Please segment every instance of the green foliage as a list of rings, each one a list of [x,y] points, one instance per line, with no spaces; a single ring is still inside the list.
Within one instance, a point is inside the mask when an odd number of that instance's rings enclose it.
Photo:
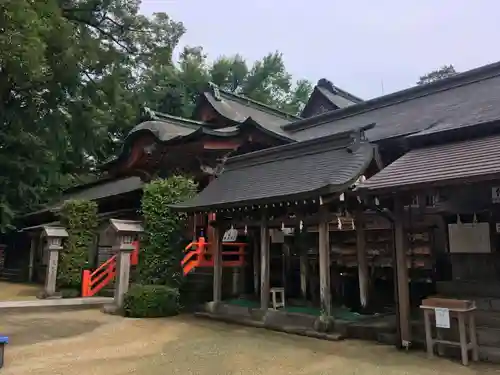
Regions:
[[[57,279],[57,283],[60,288],[75,289],[79,290],[81,286],[82,271],[88,262],[89,252],[94,242],[95,232],[98,223],[97,214],[97,205],[94,201],[75,200],[65,202],[60,212],[60,219],[61,225],[67,229],[69,236],[65,241],[64,248],[60,253]]]
[[[269,53],[261,59],[249,66],[247,61],[239,54],[232,56],[221,56],[212,63],[208,62],[202,47],[185,47],[176,64],[163,66],[159,64],[152,64],[147,73],[148,79],[143,86],[145,101],[151,108],[161,112],[179,116],[190,116],[196,104],[196,100],[200,91],[206,87],[209,82],[215,83],[222,89],[239,94],[293,114],[299,113],[305,105],[313,89],[312,84],[306,80],[300,80],[294,83],[290,74],[286,69],[282,54],[278,52]]]
[[[421,76],[417,82],[417,85],[421,85],[430,83],[435,82],[442,79],[450,77],[454,75],[458,74],[453,65],[445,65],[440,68],[436,70]]]
[[[176,288],[181,284],[182,276],[180,263],[183,253],[183,248],[185,241],[182,235],[182,226],[187,215],[171,210],[168,206],[185,200],[193,196],[196,192],[196,184],[191,180],[181,176],[173,176],[166,179],[153,181],[145,187],[141,204],[145,233],[141,242],[141,250],[137,272],[137,281],[141,284],[169,285]]]
[[[125,296],[123,309],[126,317],[143,318],[165,317],[177,315],[180,309],[179,300],[179,292],[176,288],[160,285],[133,285]]]
[[[293,82],[285,68],[282,55],[275,51],[252,65],[239,55],[221,57],[211,64],[200,47],[185,47],[177,61],[173,61],[173,52],[185,31],[183,24],[173,20],[164,12],[147,17],[139,13],[140,0],[2,0],[0,8],[0,149],[0,232],[9,229],[15,215],[35,210],[48,201],[57,199],[62,189],[78,182],[96,178],[98,165],[116,154],[125,136],[137,122],[139,107],[143,104],[157,111],[179,116],[190,116],[195,106],[198,91],[211,81],[226,89],[290,112],[299,112],[313,87],[306,81]]]

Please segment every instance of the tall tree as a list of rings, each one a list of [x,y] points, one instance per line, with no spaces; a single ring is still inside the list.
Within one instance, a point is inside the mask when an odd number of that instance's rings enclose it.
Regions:
[[[189,116],[195,104],[198,91],[212,80],[226,89],[291,112],[298,112],[311,90],[311,85],[304,80],[294,84],[285,68],[282,55],[277,52],[269,54],[249,68],[242,56],[222,57],[210,64],[201,47],[185,47],[177,61],[173,61],[173,52],[185,31],[184,26],[162,12],[147,18],[139,13],[140,0],[2,0],[0,6],[0,169],[0,232],[10,227],[14,215],[35,209],[48,200],[57,198],[62,188],[96,178],[96,165],[113,155],[128,132],[136,123],[140,105],[146,104],[160,111],[179,116]]]
[[[440,68],[434,71],[428,73],[420,77],[418,81],[417,80],[417,85],[421,85],[430,83],[458,74],[453,65],[445,65]]]
[[[145,82],[144,92],[149,106],[163,112],[179,116],[190,116],[195,105],[199,92],[211,81],[225,90],[239,94],[291,113],[299,113],[305,104],[313,88],[311,83],[306,80],[300,80],[294,83],[291,76],[287,71],[281,53],[277,52],[270,53],[257,61],[250,67],[245,59],[239,54],[231,56],[221,56],[213,62],[209,63],[202,47],[185,47],[175,65],[175,69],[168,72],[170,84],[166,84],[165,79],[159,86],[155,80]],[[163,67],[153,63],[148,76],[153,77],[165,77]]]
[[[135,93],[139,75],[144,71],[152,57],[161,54],[170,56],[184,30],[182,24],[173,21],[163,13],[150,18],[139,15],[139,0],[4,0],[0,5],[0,124],[0,231],[8,228],[14,215],[35,208],[77,177],[91,173],[96,163],[109,155],[115,149],[115,140],[120,138],[134,122],[137,105],[142,101]]]

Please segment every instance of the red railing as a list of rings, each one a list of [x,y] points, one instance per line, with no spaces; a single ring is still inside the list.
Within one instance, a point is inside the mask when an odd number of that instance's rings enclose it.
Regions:
[[[95,295],[111,282],[114,278],[116,274],[117,256],[116,254],[92,272],[89,270],[84,270],[82,277],[82,297],[90,297]],[[133,243],[135,248],[131,254],[131,265],[137,265],[138,263],[139,241]]]
[[[184,276],[190,273],[194,269],[198,267],[214,267],[214,261],[212,252],[210,248],[210,243],[206,242],[205,237],[200,237],[197,242],[191,242],[185,249],[187,253],[181,262]],[[243,267],[245,260],[245,249],[247,245],[246,243],[223,243],[222,258],[222,267]],[[237,247],[238,251],[225,251],[224,247]],[[232,257],[232,260],[226,259]]]

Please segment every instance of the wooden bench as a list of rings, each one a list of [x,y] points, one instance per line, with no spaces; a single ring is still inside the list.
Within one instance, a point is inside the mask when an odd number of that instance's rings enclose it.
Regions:
[[[5,345],[8,344],[8,337],[4,336],[0,336],[0,368],[2,368],[4,364],[4,355]]]

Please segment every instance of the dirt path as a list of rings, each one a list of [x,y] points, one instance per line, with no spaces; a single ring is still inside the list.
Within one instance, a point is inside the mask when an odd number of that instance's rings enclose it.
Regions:
[[[500,374],[500,367],[476,366],[465,368],[457,363],[442,359],[427,360],[423,353],[400,353],[390,347],[355,341],[349,341],[334,343],[201,320],[188,317],[178,317],[173,319],[135,320],[109,316],[92,310],[88,311],[11,315],[3,315],[0,319],[0,333],[9,335],[12,342],[6,350],[6,366],[1,371],[2,375],[78,375],[111,375],[134,374],[156,375],[175,374],[185,375],[190,374],[222,375],[229,374],[270,374],[274,375],[293,374],[306,374],[421,375],[436,374],[445,375]]]

